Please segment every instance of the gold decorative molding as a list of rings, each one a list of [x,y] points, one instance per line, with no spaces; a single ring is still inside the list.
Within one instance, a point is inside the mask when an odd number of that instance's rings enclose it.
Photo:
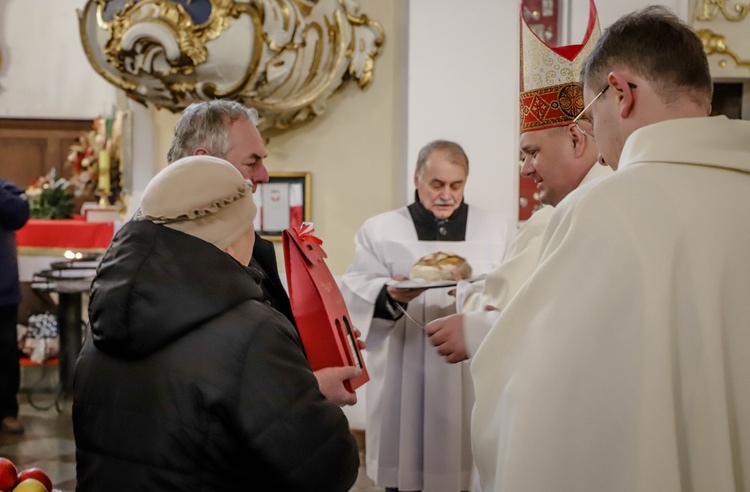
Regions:
[[[731,22],[738,22],[743,20],[750,12],[750,4],[735,3],[734,8],[736,15],[734,15],[728,12],[726,0],[703,0],[702,12],[697,16],[697,20],[704,21],[712,21],[720,12],[725,19]]]
[[[713,78],[726,79],[745,79],[750,77],[750,38],[747,34],[750,27],[750,3],[741,3],[731,0],[694,0],[691,25],[701,40],[708,59]]]
[[[708,29],[703,29],[696,32],[702,41],[704,50],[707,56],[710,56],[715,54],[727,56],[732,59],[737,67],[750,67],[750,60],[743,60],[734,52],[727,45],[725,36],[715,33]],[[723,59],[718,62],[719,67],[726,67],[727,63],[726,59]]]
[[[79,12],[79,30],[86,56],[96,72],[136,101],[177,112],[193,102],[216,98],[235,99],[257,109],[261,117],[260,129],[282,131],[324,113],[329,97],[352,79],[363,89],[372,81],[375,58],[379,55],[384,39],[382,27],[360,12],[355,0],[209,0],[210,6],[167,0],[134,0],[119,3],[106,0],[88,0],[83,10]]]

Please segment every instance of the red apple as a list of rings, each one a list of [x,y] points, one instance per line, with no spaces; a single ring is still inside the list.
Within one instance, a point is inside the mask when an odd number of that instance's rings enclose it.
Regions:
[[[22,470],[18,475],[17,481],[21,482],[26,479],[31,478],[37,480],[43,484],[46,488],[48,492],[51,492],[53,489],[53,485],[51,480],[49,476],[40,468],[33,467],[26,469]]]
[[[17,481],[17,470],[13,462],[0,456],[0,491],[9,491],[13,488]]]
[[[12,491],[13,492],[50,492],[43,483],[33,478],[27,478],[26,480],[20,481]]]

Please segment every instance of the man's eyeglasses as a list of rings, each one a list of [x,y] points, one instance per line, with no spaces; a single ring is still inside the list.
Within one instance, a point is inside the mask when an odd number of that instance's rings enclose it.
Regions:
[[[595,138],[593,134],[586,132],[579,124],[579,120],[583,119],[586,112],[594,103],[600,97],[607,91],[610,86],[608,83],[583,109],[572,121],[572,125],[573,123],[583,135],[589,138],[593,141],[595,141]]]
[[[593,134],[584,130],[580,127],[579,122],[581,119],[585,119],[585,113],[594,103],[600,97],[607,91],[610,86],[609,82],[583,109],[572,121],[572,124],[576,125],[579,131],[589,138],[593,141],[595,141],[595,138]],[[628,82],[628,86],[632,89],[637,88],[635,84]]]

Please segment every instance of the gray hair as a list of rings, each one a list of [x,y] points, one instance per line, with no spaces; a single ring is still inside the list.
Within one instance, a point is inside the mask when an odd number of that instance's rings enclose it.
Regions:
[[[433,152],[438,151],[445,152],[449,157],[451,162],[455,164],[464,164],[468,176],[469,168],[469,161],[462,147],[457,143],[445,140],[435,140],[424,146],[419,152],[417,162],[415,173],[421,179],[423,174],[425,165],[427,160]]]
[[[667,104],[683,96],[687,96],[697,104],[706,105],[711,103],[713,88],[708,62],[700,39],[692,29],[666,8],[662,6],[649,6],[622,17],[604,31],[592,52],[582,66],[581,83],[592,85],[591,90],[598,91],[605,85],[608,74],[619,67],[626,68],[651,82],[657,95]]]
[[[260,119],[256,110],[245,106],[235,101],[218,99],[194,103],[188,106],[183,112],[175,127],[174,134],[167,157],[169,163],[194,154],[196,149],[203,147],[213,156],[223,158],[229,149],[229,129],[232,123],[239,120],[247,120],[258,126]]]

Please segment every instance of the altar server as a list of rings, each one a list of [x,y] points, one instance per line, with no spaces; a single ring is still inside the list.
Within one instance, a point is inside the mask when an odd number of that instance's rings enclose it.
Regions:
[[[712,81],[701,41],[690,28],[663,7],[648,7],[620,19],[605,31],[582,69],[586,117],[591,121],[602,161],[617,169],[613,176],[577,189],[556,208],[543,242],[539,267],[502,313],[471,363],[477,398],[472,423],[473,445],[483,491],[731,491],[748,490],[750,463],[750,231],[750,122],[711,116]]]
[[[371,380],[365,387],[367,394],[366,423],[367,473],[379,485],[404,491],[457,492],[469,489],[472,464],[469,440],[469,425],[473,395],[467,366],[445,364],[426,339],[423,327],[426,322],[454,312],[455,302],[447,287],[428,290],[397,288],[389,284],[409,275],[410,269],[422,256],[439,251],[455,253],[467,259],[475,274],[485,274],[498,265],[514,229],[513,222],[502,216],[464,203],[464,189],[470,164],[462,148],[454,142],[439,140],[427,145],[420,151],[414,177],[416,196],[413,204],[369,218],[357,233],[354,262],[343,277],[342,288],[354,325],[362,330],[367,344],[367,364]]]

